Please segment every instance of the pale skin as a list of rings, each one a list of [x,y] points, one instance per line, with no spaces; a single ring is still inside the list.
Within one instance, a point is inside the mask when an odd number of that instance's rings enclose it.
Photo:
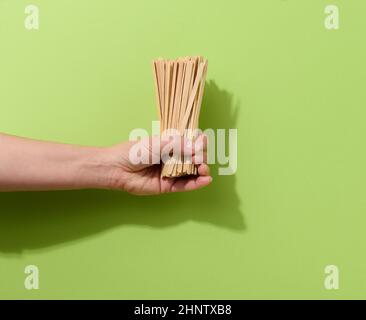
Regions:
[[[173,179],[160,177],[161,165],[157,164],[133,164],[129,159],[129,151],[134,142],[127,142],[109,147],[90,147],[42,141],[34,140],[0,133],[0,191],[35,191],[58,190],[87,189],[109,189],[125,191],[137,195],[152,195],[171,192],[189,191],[202,188],[211,183],[212,179],[209,172],[209,168],[205,162],[205,155],[207,143],[206,139],[202,136],[202,143],[194,148],[183,147],[184,153],[190,154],[195,162],[198,149],[203,150],[203,160],[198,165],[198,176],[191,176]],[[154,139],[160,139],[160,137],[154,137],[149,139],[151,143]],[[161,139],[161,149],[166,143]],[[149,148],[150,155],[156,152]]]

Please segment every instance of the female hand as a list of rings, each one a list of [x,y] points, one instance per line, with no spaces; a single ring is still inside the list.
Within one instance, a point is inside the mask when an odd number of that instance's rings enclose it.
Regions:
[[[114,146],[107,150],[108,160],[112,169],[110,179],[112,188],[117,189],[121,189],[133,194],[140,195],[148,195],[172,192],[177,192],[188,191],[198,189],[208,185],[213,180],[209,173],[209,168],[206,162],[207,158],[206,154],[207,144],[207,137],[200,135],[194,144],[185,139],[178,140],[173,143],[173,147],[178,143],[180,144],[179,149],[187,156],[192,158],[192,162],[197,164],[198,172],[198,176],[190,176],[175,178],[161,178],[161,172],[162,164],[152,164],[151,159],[161,159],[169,141],[168,139],[162,139],[158,136],[152,137],[139,142],[139,146],[144,148],[149,157],[149,163],[145,164],[142,163],[134,164],[131,158],[131,148],[138,142],[129,142]],[[157,142],[158,148],[151,147]]]
[[[193,158],[193,162],[198,162],[197,151],[201,151],[203,161],[198,166],[198,176],[191,176],[180,178],[161,178],[161,164],[153,164],[149,160],[147,164],[137,163],[131,159],[131,150],[138,142],[127,142],[110,147],[88,147],[34,140],[4,134],[0,134],[0,191],[62,190],[71,189],[87,189],[91,188],[124,190],[130,193],[141,195],[147,195],[198,189],[209,184],[212,179],[209,175],[208,165],[204,163],[207,140],[202,136],[197,139],[198,143],[195,143],[195,149],[184,144],[183,152]],[[162,152],[169,141],[160,140],[160,136],[141,141],[149,158],[161,160]],[[155,142],[161,142],[158,149],[152,148]]]

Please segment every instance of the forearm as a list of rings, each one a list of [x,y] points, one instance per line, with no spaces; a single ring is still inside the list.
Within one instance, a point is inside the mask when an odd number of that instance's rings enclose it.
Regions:
[[[0,191],[37,190],[71,189],[94,188],[109,188],[109,170],[108,165],[103,158],[103,148],[91,147],[87,147],[39,141],[0,134]]]

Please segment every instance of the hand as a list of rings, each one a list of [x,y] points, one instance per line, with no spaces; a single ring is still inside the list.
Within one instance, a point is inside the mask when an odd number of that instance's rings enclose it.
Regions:
[[[161,178],[161,164],[133,164],[130,158],[130,149],[137,142],[128,142],[107,148],[108,162],[111,169],[109,177],[110,182],[109,186],[114,189],[121,189],[133,194],[140,195],[149,195],[173,192],[189,191],[201,188],[211,183],[212,178],[209,174],[209,168],[206,161],[207,138],[202,135],[197,138],[194,149],[191,145],[186,144],[187,141],[182,139],[183,149],[184,154],[192,156],[193,163],[203,162],[197,165],[198,169],[198,175],[176,178]],[[150,158],[157,157],[161,159],[164,148],[169,141],[167,140],[160,140],[160,148],[156,151],[151,147],[153,143],[160,139],[160,137],[154,137],[144,141]],[[203,159],[198,159],[198,151],[202,151]]]
[[[168,155],[170,146],[177,150],[177,142],[180,149],[198,165],[198,176],[191,176],[179,178],[161,178],[161,164],[142,164],[131,160],[130,155],[131,148],[135,149],[137,142],[128,142],[110,147],[85,147],[76,145],[64,144],[28,139],[4,134],[0,134],[0,163],[0,191],[58,190],[85,189],[95,188],[124,190],[133,194],[144,195],[193,190],[208,185],[212,179],[209,175],[209,167],[205,164],[207,141],[205,137],[199,135],[193,148],[182,138],[174,139],[172,147],[169,140],[162,140],[159,148],[155,148],[156,141],[160,142],[160,136],[140,141],[144,144],[144,153],[149,158],[154,159],[154,163],[160,163],[161,157]],[[183,142],[184,148],[180,148]]]

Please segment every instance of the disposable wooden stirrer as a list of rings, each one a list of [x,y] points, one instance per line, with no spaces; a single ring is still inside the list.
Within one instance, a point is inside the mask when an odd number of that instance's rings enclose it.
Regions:
[[[160,90],[158,76],[159,71],[158,71],[156,62],[153,62],[152,67],[153,67],[154,81],[156,97],[156,102],[159,118],[160,123],[162,119],[161,108],[161,103]]]
[[[189,121],[184,118],[190,118],[191,116],[191,109],[190,107],[192,99],[192,96],[195,95],[194,89],[196,85],[200,80],[197,76],[197,61],[190,61],[192,62],[192,66],[189,84],[188,97],[187,103],[185,108],[185,112],[182,115],[183,119],[183,121],[181,117],[180,123],[180,127],[182,131],[185,129],[190,129],[189,123],[187,122]],[[183,163],[181,171],[188,174],[196,174],[196,168],[195,166],[191,164],[192,160],[193,159],[187,159],[188,163],[185,162]],[[192,132],[190,131],[189,131],[184,133],[184,137],[188,140],[186,141],[193,140]]]
[[[172,111],[173,109],[171,121],[172,128],[177,128],[178,119],[176,109],[177,111],[180,107],[181,87],[181,81],[183,64],[179,61],[175,61],[176,67],[176,71],[175,86],[173,104]],[[176,168],[177,167],[177,163],[176,159],[172,159],[171,162],[172,163],[168,174],[174,176],[178,174]]]
[[[186,97],[189,89],[188,85],[188,81],[190,81],[188,74],[189,74],[190,66],[187,62],[189,61],[186,57],[184,60],[185,69],[184,72],[184,78],[182,90],[182,94],[179,111],[178,110],[177,115],[178,119],[177,128],[182,136],[184,136],[184,132],[180,128],[179,124],[180,122],[181,116],[185,111]],[[176,174],[183,173],[183,167],[184,155],[182,155],[176,164],[174,172],[178,173]]]
[[[193,142],[194,136],[193,128],[194,129],[196,128],[194,127],[193,126],[192,120],[194,117],[195,109],[191,109],[193,108],[192,100],[197,100],[192,96],[196,97],[196,86],[198,89],[198,86],[201,80],[200,70],[201,66],[200,65],[200,61],[199,57],[197,57],[195,63],[194,78],[192,79],[191,88],[191,93],[189,98],[187,107],[186,111],[186,115],[190,115],[185,117],[189,119],[187,119],[187,122],[185,126],[186,128],[190,129],[188,138],[190,138]],[[197,174],[196,170],[196,166],[188,166],[188,170],[190,170],[192,174]],[[185,120],[183,119],[183,124]]]
[[[207,60],[201,57],[184,57],[173,61],[160,59],[154,61],[153,65],[154,79],[159,118],[161,123],[161,132],[163,133],[168,129],[173,129],[178,130],[180,135],[193,140],[192,130],[198,129],[199,112],[200,112],[207,69]],[[197,174],[197,167],[191,163],[185,163],[183,154],[179,159],[171,158],[163,165],[161,173],[162,177],[177,177],[185,175]],[[187,134],[186,129],[190,129]]]
[[[175,112],[174,111],[174,105],[176,93],[176,87],[177,67],[177,63],[174,61],[171,66],[172,68],[172,74],[170,90],[170,97],[168,118],[168,124],[170,124],[170,128],[171,129],[175,129],[173,120]],[[168,162],[164,167],[165,167],[165,171],[167,175],[172,175],[175,167],[176,159],[172,158]],[[165,128],[165,129],[169,129],[169,128]]]
[[[202,64],[195,63],[195,76],[191,83],[192,84],[190,94],[187,105],[185,113],[183,119],[180,123],[181,127],[190,129],[189,134],[185,136],[193,142],[194,134],[193,130],[198,128],[194,126],[194,120],[196,116],[196,106],[195,102],[197,99],[197,94],[199,86],[200,85],[204,67],[204,65]],[[188,174],[196,174],[196,166],[189,164],[184,164],[183,169],[184,172],[188,172]],[[193,84],[193,80],[195,80],[194,82]]]
[[[194,122],[193,120],[192,124],[194,128],[198,128],[198,124],[200,112],[202,104],[203,95],[205,82],[207,73],[207,59],[204,63],[204,69],[200,85],[199,92],[197,96],[197,98],[195,110],[196,110]]]
[[[186,174],[197,174],[196,168],[194,165],[190,164],[186,164],[179,163],[179,164],[174,166],[176,167],[172,169],[174,170],[164,170],[169,172],[163,172],[163,175],[172,176]],[[189,61],[194,63],[189,65],[188,74],[187,78],[190,79],[188,89],[189,87],[188,94],[192,88],[197,70],[198,62],[197,60],[193,62],[190,58]],[[185,112],[181,114],[187,114],[189,111],[189,109],[187,111],[187,106],[184,107],[183,105],[182,111],[186,111]],[[192,101],[191,97],[193,93],[192,92],[189,96],[190,100],[187,101]],[[192,128],[192,124],[188,126],[185,127],[188,128]],[[184,105],[186,101],[186,97],[184,97]],[[186,84],[188,84],[188,80],[187,79]],[[191,76],[189,76],[189,73],[191,73]],[[192,118],[194,117],[192,113]],[[188,105],[189,108],[190,106],[191,105]],[[189,138],[191,138],[190,135]]]

